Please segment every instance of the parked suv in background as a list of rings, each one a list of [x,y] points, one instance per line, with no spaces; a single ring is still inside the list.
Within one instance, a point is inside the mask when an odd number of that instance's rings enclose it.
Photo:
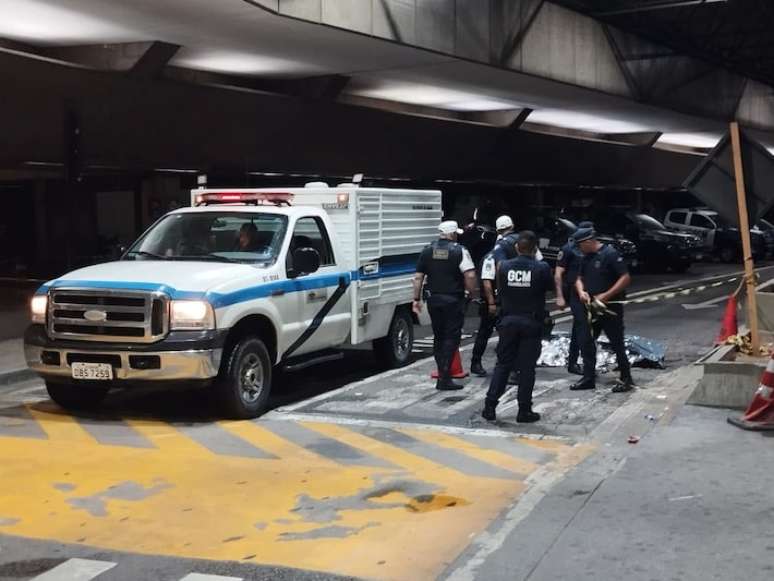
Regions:
[[[601,212],[594,219],[597,230],[616,236],[624,236],[637,244],[639,261],[643,268],[651,270],[686,272],[692,263],[703,258],[702,241],[698,236],[667,229],[664,224],[647,214],[635,213]]]
[[[555,266],[558,254],[562,247],[577,229],[577,225],[569,219],[563,218],[554,218],[545,220],[543,228],[539,229],[538,234],[540,242],[540,249],[545,259],[551,266]],[[597,237],[601,242],[612,245],[624,258],[631,268],[637,268],[639,264],[638,248],[635,243],[626,238],[608,235],[601,233]]]
[[[668,211],[664,223],[669,227],[695,234],[702,238],[705,251],[717,257],[724,262],[732,262],[739,259],[742,255],[742,245],[739,229],[722,218],[717,212],[704,208],[679,208]],[[762,259],[766,252],[766,243],[763,234],[751,228],[751,240],[754,259]]]

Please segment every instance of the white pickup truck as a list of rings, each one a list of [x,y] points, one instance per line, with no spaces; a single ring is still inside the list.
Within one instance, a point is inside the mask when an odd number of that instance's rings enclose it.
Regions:
[[[299,188],[245,189],[202,189],[192,191],[192,206],[166,214],[147,230],[118,261],[87,267],[67,274],[40,287],[32,301],[32,324],[24,337],[27,364],[44,378],[50,397],[65,408],[97,407],[110,389],[150,383],[161,386],[203,383],[215,389],[228,417],[255,417],[265,410],[276,369],[297,370],[319,362],[342,358],[342,348],[372,345],[379,358],[392,367],[407,363],[413,346],[412,279],[419,251],[437,237],[437,227],[442,216],[441,192],[357,187],[349,184],[334,187],[318,182]]]

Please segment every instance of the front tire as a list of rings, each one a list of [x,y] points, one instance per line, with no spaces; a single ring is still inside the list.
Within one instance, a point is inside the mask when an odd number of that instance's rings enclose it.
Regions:
[[[382,364],[390,368],[404,367],[408,363],[412,353],[414,337],[413,320],[406,308],[399,308],[395,312],[389,328],[388,335],[382,338],[375,340],[373,344],[375,355]]]
[[[267,406],[272,384],[273,370],[269,353],[263,341],[257,337],[249,336],[239,340],[231,350],[227,359],[224,364],[217,382],[218,395],[226,414],[230,417],[238,419],[246,419],[258,417],[265,412]]]
[[[61,407],[67,410],[92,410],[99,407],[109,391],[109,387],[85,385],[63,382],[57,382],[46,379],[45,384],[50,398]]]

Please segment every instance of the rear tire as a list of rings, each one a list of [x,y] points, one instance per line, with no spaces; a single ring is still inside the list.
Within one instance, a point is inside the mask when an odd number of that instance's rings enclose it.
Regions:
[[[45,384],[50,398],[61,407],[67,410],[91,410],[99,407],[109,391],[109,387],[87,385],[64,382],[57,382],[46,379]]]
[[[255,336],[247,336],[239,340],[231,350],[222,368],[217,383],[218,396],[226,414],[230,417],[238,419],[246,419],[258,417],[265,412],[271,390],[273,370],[269,353],[263,341]]]
[[[404,308],[398,308],[395,312],[389,328],[388,336],[373,341],[374,352],[378,360],[387,367],[392,368],[404,367],[408,363],[412,353],[414,337],[413,320],[409,311]]]

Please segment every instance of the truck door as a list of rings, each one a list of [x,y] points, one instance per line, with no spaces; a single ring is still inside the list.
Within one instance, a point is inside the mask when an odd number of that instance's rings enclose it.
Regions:
[[[290,346],[292,356],[342,345],[350,332],[350,273],[337,264],[344,258],[335,256],[331,241],[321,218],[313,216],[299,218],[295,225],[288,250],[286,267],[290,276],[293,272],[292,255],[297,248],[310,247],[316,250],[320,256],[320,267],[317,272],[292,278],[300,328],[298,339]]]

